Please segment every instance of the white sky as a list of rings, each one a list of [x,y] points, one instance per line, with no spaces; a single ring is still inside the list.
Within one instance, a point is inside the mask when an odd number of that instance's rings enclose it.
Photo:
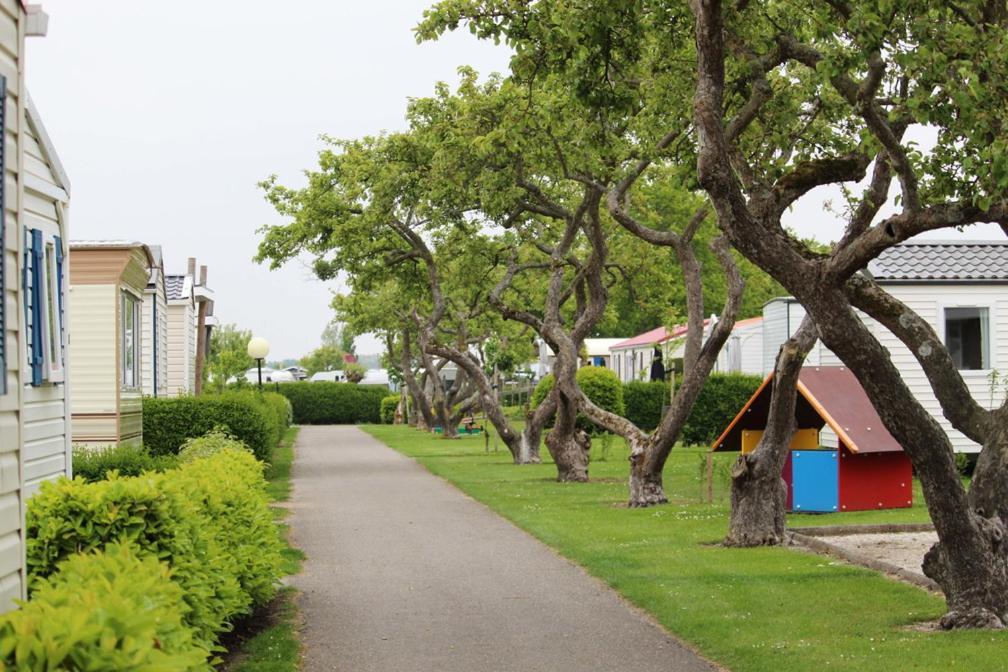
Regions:
[[[331,316],[330,295],[336,284],[316,281],[308,269],[296,264],[274,272],[253,263],[260,226],[281,221],[262,197],[256,182],[275,172],[284,184],[301,185],[301,171],[315,165],[319,133],[348,138],[403,127],[406,97],[429,95],[436,80],[456,81],[456,66],[470,64],[483,74],[506,69],[508,52],[463,33],[445,36],[439,43],[416,45],[411,30],[432,0],[385,0],[324,2],[320,0],[227,0],[183,4],[148,0],[43,0],[50,22],[48,37],[28,39],[27,84],[71,179],[71,239],[129,238],[163,246],[167,273],[183,273],[189,255],[209,266],[209,284],[217,294],[215,312],[222,323],[234,322],[271,341],[271,359],[301,356],[318,345],[321,332]],[[802,235],[828,240],[838,236],[838,226],[818,201],[802,205],[787,220]],[[372,338],[358,340],[358,353],[378,352],[381,346]],[[989,227],[979,237],[999,237]]]

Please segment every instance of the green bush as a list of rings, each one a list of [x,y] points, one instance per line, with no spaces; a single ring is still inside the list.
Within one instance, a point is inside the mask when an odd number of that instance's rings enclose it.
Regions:
[[[279,385],[279,390],[292,404],[294,422],[298,424],[340,424],[377,423],[381,421],[381,400],[388,395],[388,388],[381,385],[359,385],[350,383],[330,382],[301,382]]]
[[[400,395],[390,395],[385,397],[381,400],[380,411],[380,419],[383,424],[393,424],[395,416],[395,412],[400,402]]]
[[[663,406],[669,404],[670,388],[669,383],[632,381],[623,385],[626,418],[645,431],[651,431],[657,427],[661,420]]]
[[[576,380],[578,385],[589,399],[599,407],[621,416],[625,413],[623,393],[623,387],[615,373],[608,369],[601,367],[581,367],[576,374]],[[552,374],[548,374],[539,383],[533,391],[532,400],[532,408],[538,407],[545,399],[553,387],[555,378]],[[586,431],[591,432],[597,431],[597,427],[585,416],[579,414],[577,421],[578,426]],[[552,427],[552,419],[547,425]]]
[[[688,420],[684,426],[680,439],[684,444],[691,445],[697,444],[708,445],[713,442],[734,418],[763,382],[763,378],[759,376],[740,374],[711,374],[696,401]]]
[[[226,450],[237,450],[251,453],[250,449],[243,443],[229,434],[220,427],[203,436],[186,440],[182,446],[176,459],[177,464],[181,465],[212,456]]]
[[[194,639],[192,629],[184,623],[185,606],[183,589],[169,578],[170,569],[153,556],[138,558],[127,545],[109,544],[103,553],[76,554],[68,557],[51,578],[37,581],[32,599],[19,610],[0,617],[0,660],[3,668],[22,671],[149,670],[177,671],[210,670],[208,663],[209,651]]]
[[[183,464],[177,473],[204,517],[218,544],[233,561],[239,586],[256,607],[264,604],[275,595],[275,582],[281,575],[281,542],[267,494],[262,464],[240,443],[217,434],[206,437],[197,450],[214,449],[212,454]],[[188,449],[193,450],[195,446],[191,442]]]
[[[275,393],[263,393],[249,390],[202,395],[198,397],[186,396],[171,398],[144,398],[143,403],[143,423],[144,443],[153,455],[177,454],[186,440],[202,436],[217,428],[223,428],[248,446],[260,460],[268,462],[287,425],[280,422],[280,404]]]
[[[249,613],[253,605],[268,599],[280,571],[280,541],[267,501],[261,463],[245,450],[224,449],[208,457],[161,474],[148,473],[134,478],[114,478],[89,484],[80,479],[45,483],[29,502],[26,527],[29,586],[33,594],[56,572],[60,563],[77,552],[102,550],[110,542],[126,542],[142,557],[152,556],[168,564],[172,579],[182,589],[188,609],[183,617],[201,646],[214,649],[219,633],[228,630],[234,617]]]
[[[121,476],[137,476],[148,471],[160,472],[177,466],[175,457],[171,455],[152,456],[146,447],[125,445],[106,449],[96,449],[73,447],[73,474],[90,482],[104,480],[110,472],[115,471]]]

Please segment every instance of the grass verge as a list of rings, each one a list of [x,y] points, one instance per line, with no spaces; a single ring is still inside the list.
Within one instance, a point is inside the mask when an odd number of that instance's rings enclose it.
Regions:
[[[727,530],[729,469],[734,454],[715,455],[712,505],[705,502],[704,448],[679,448],[674,451],[663,474],[670,505],[640,510],[626,508],[627,451],[623,442],[613,442],[606,460],[592,462],[590,484],[555,483],[555,468],[547,459],[545,464],[514,467],[506,450],[487,450],[482,436],[447,441],[402,426],[377,425],[364,427],[371,435],[414,459],[599,577],[705,655],[737,672],[784,672],[812,670],[1002,670],[1008,632],[921,632],[912,626],[938,618],[945,610],[941,597],[829,558],[781,548],[729,549],[717,545]],[[791,526],[842,524],[927,522],[928,516],[918,488],[912,509],[789,516]]]
[[[297,672],[300,661],[300,643],[297,636],[297,621],[296,590],[285,586],[271,602],[236,626],[235,640],[237,644],[223,667],[227,672]],[[291,491],[290,477],[294,454],[294,446],[300,427],[292,427],[287,430],[266,471],[267,491],[275,503],[274,512],[285,543],[282,552],[284,573],[290,575],[300,572],[305,553],[288,542],[288,526],[283,522],[288,511],[281,505],[289,499]]]

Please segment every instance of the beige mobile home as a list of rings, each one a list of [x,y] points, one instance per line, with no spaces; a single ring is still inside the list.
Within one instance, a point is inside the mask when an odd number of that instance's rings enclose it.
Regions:
[[[6,140],[0,144],[0,269],[0,613],[14,607],[14,599],[26,597],[24,519],[25,502],[43,480],[69,472],[66,401],[68,355],[65,346],[66,221],[69,187],[66,177],[24,87],[24,37],[44,35],[47,17],[38,7],[11,0],[0,0],[0,120]]]
[[[70,376],[74,382],[71,397],[74,443],[102,446],[142,443],[142,386],[141,307],[153,260],[148,247],[142,243],[119,241],[96,241],[92,242],[72,242],[70,248]]]
[[[196,341],[196,303],[194,295],[193,279],[192,275],[168,275],[166,279],[167,309],[167,396],[190,394],[194,393]]]
[[[160,246],[149,246],[153,261],[143,301],[141,314],[142,328],[142,345],[141,362],[143,395],[157,397],[166,396],[168,389],[167,371],[168,367],[168,309],[163,260]]]

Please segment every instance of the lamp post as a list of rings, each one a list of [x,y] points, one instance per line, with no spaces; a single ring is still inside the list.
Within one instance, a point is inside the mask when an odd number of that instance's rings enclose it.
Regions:
[[[262,367],[263,361],[269,353],[269,342],[265,339],[261,337],[254,337],[250,339],[247,348],[247,354],[257,361],[258,373],[258,384],[260,391],[262,388]]]

